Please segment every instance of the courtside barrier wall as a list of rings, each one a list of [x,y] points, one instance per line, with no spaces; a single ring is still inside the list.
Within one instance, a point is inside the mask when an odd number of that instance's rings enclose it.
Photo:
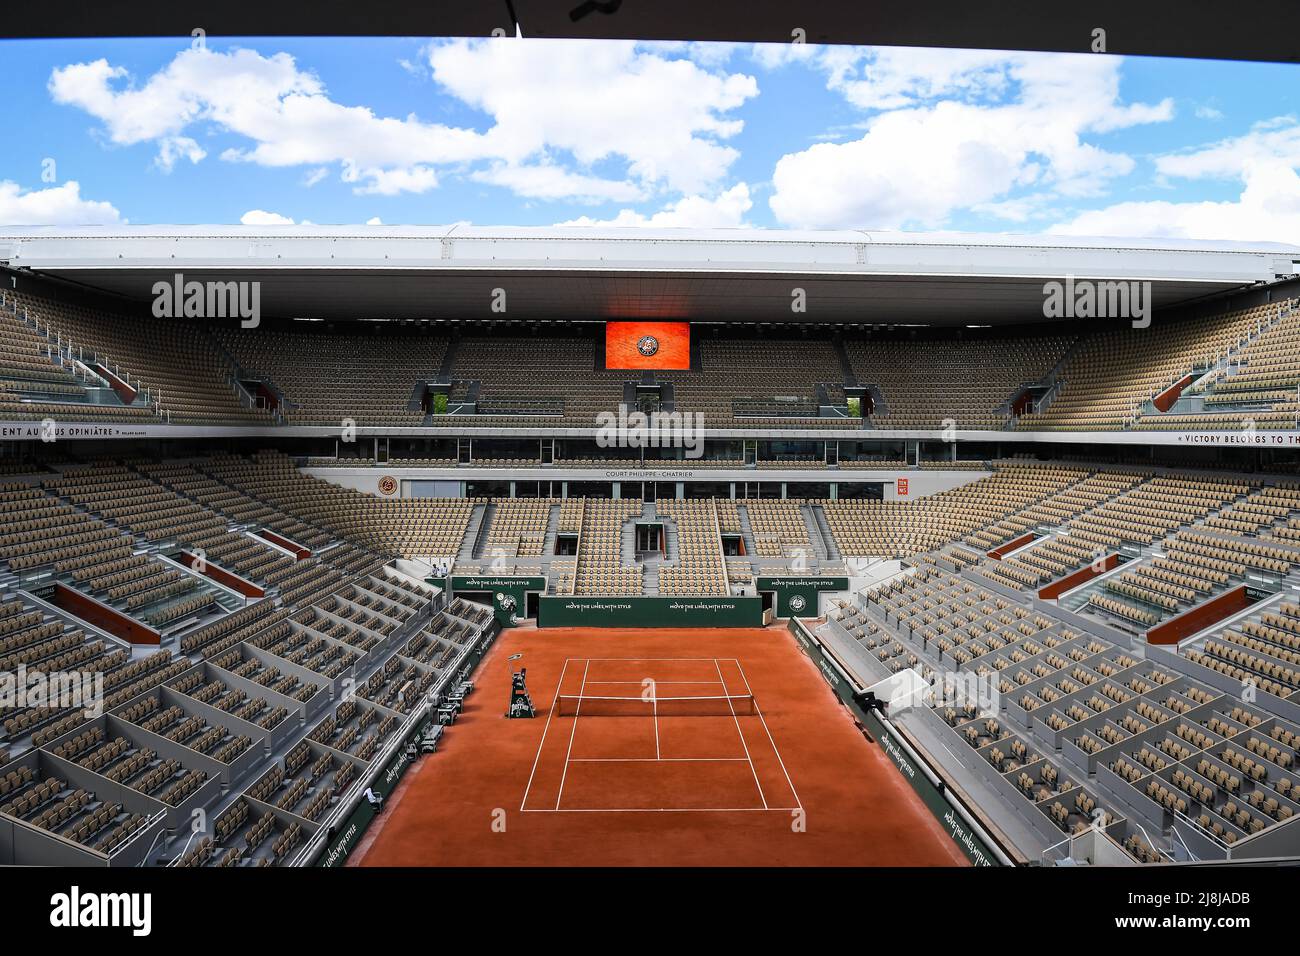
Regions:
[[[596,597],[544,596],[539,599],[538,627],[755,628],[763,626],[762,600],[757,597]]]
[[[788,627],[800,646],[813,661],[841,700],[868,731],[974,866],[1014,866],[1014,861],[950,790],[940,772],[914,748],[891,723],[863,710],[854,699],[853,694],[861,689],[854,680],[822,646],[815,634],[799,618],[791,618]]]
[[[416,743],[437,718],[433,707],[428,701],[411,715],[373,776],[362,775],[353,787],[351,797],[342,803],[323,821],[317,833],[293,862],[295,866],[339,867],[344,865],[377,813],[364,796],[365,790],[370,787],[385,800],[395,791],[405,772],[417,755]],[[468,678],[476,668],[500,631],[499,625],[493,620],[480,637],[430,691],[430,698],[441,696],[452,682]]]

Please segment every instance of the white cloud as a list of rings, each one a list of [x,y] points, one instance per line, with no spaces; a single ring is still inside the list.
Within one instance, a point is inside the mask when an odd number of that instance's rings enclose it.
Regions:
[[[455,40],[431,46],[428,57],[434,80],[460,100],[492,117],[493,124],[483,136],[488,152],[511,166],[522,165],[531,157],[565,152],[583,169],[612,158],[626,162],[628,176],[645,188],[661,184],[670,190],[688,193],[704,190],[721,179],[739,154],[720,142],[740,133],[742,122],[727,115],[758,94],[757,83],[751,75],[714,73],[685,58],[671,58],[628,41],[506,40],[484,41]]]
[[[438,186],[438,179],[434,170],[428,166],[416,165],[408,168],[387,170],[375,167],[360,169],[350,163],[345,163],[341,175],[342,182],[359,184],[353,187],[356,193],[366,195],[396,195],[402,193],[424,193]]]
[[[500,39],[448,41],[432,44],[424,53],[430,78],[441,90],[484,115],[483,130],[428,122],[414,115],[384,117],[365,105],[346,105],[332,100],[322,79],[283,52],[265,56],[250,49],[185,49],[153,75],[137,80],[104,59],[55,68],[47,85],[55,102],[80,108],[102,122],[107,141],[114,145],[155,144],[158,166],[168,170],[180,158],[198,163],[207,156],[195,137],[198,131],[228,133],[242,140],[219,153],[223,160],[273,167],[307,166],[306,185],[319,183],[322,169],[337,168],[356,193],[389,195],[433,190],[447,170],[469,173],[535,198],[631,201],[654,192],[705,193],[723,179],[739,153],[724,143],[743,127],[733,112],[758,93],[754,77],[722,70],[722,50],[714,51],[715,69],[632,43]]]
[[[291,218],[272,212],[257,209],[253,209],[244,213],[240,220],[243,225],[292,225],[296,222]]]
[[[1295,117],[1284,116],[1257,123],[1244,135],[1225,139],[1211,145],[1164,155],[1156,158],[1156,170],[1163,176],[1193,179],[1210,178],[1239,178],[1245,169],[1262,163],[1281,162],[1292,167],[1300,167],[1300,124]]]
[[[979,203],[972,206],[971,211],[1016,223],[1024,223],[1042,214],[1047,206],[1051,197],[1043,194],[1033,194],[994,202]]]
[[[344,164],[355,170],[356,191],[394,192],[403,180],[421,189],[429,188],[429,176],[419,168],[428,162],[457,162],[475,158],[481,138],[476,132],[423,122],[412,116],[401,118],[381,117],[365,106],[345,106],[330,99],[321,80],[309,71],[299,69],[293,57],[281,52],[267,57],[246,48],[222,52],[206,49],[184,49],[165,67],[141,83],[133,83],[123,69],[102,60],[54,69],[48,85],[55,102],[79,107],[102,121],[109,141],[120,146],[152,141],[158,145],[160,166],[175,160],[179,142],[195,142],[181,134],[198,125],[212,126],[250,140],[252,145],[230,148],[221,153],[223,160],[275,167]],[[187,157],[196,162],[203,155],[190,149]],[[315,169],[307,175],[312,182],[320,180]]]
[[[1084,212],[1050,227],[1055,233],[1127,236],[1154,235],[1199,239],[1274,240],[1300,246],[1300,123],[1290,115],[1257,122],[1247,133],[1205,145],[1155,157],[1158,184],[1169,188],[1177,180],[1239,183],[1241,189],[1236,199],[1192,201],[1128,201]]]
[[[612,180],[571,172],[560,166],[551,164],[511,165],[500,162],[485,170],[473,173],[470,177],[476,181],[507,187],[520,196],[551,201],[565,199],[588,203],[637,201],[646,197],[643,189],[633,182]]]
[[[371,218],[366,221],[365,225],[376,226],[383,225],[382,219],[376,216]]]
[[[773,70],[794,63],[806,63],[814,60],[821,55],[821,47],[806,43],[759,43],[753,45],[750,50],[751,58],[759,65],[765,69]]]
[[[196,141],[189,137],[181,136],[169,136],[161,138],[158,142],[159,150],[155,165],[169,173],[178,159],[188,159],[192,164],[196,164],[206,157],[206,151],[202,149]]]
[[[24,190],[15,182],[4,180],[0,182],[0,223],[8,225],[112,225],[126,223],[119,211],[110,203],[82,198],[78,181],[70,180],[60,185],[36,190]]]
[[[1300,178],[1294,168],[1279,162],[1255,164],[1243,172],[1244,187],[1238,200],[1189,202],[1137,201],[1117,203],[1102,209],[1087,211],[1068,221],[1055,224],[1049,231],[1058,234],[1130,237],[1162,236],[1211,240],[1274,241],[1300,245]]]
[[[1119,60],[1106,57],[1053,54],[1009,54],[981,51],[871,50],[829,47],[807,62],[826,73],[828,87],[842,92],[851,103],[870,111],[862,136],[849,142],[823,142],[781,157],[774,170],[771,209],[781,223],[798,227],[941,228],[953,213],[977,207],[1015,220],[1026,216],[1029,208],[1019,191],[1030,188],[1039,195],[1034,204],[1049,198],[1099,195],[1111,181],[1134,170],[1133,158],[1087,141],[1086,137],[1134,125],[1165,121],[1174,115],[1171,99],[1154,104],[1124,104],[1119,97]]]
[[[826,47],[821,55],[821,66],[827,74],[827,87],[839,92],[852,104],[862,109],[891,110],[915,106],[921,102],[941,98],[964,100],[987,97],[1003,92],[1009,84],[1007,54],[993,51],[904,48],[881,48],[869,51],[853,47]]]
[[[558,224],[565,226],[657,227],[662,228],[682,227],[705,228],[736,227],[744,225],[744,216],[753,206],[748,185],[742,182],[711,199],[699,196],[685,197],[649,217],[630,209],[623,209],[613,219],[597,220],[586,216]]]
[[[717,67],[726,65],[739,52],[743,51],[747,45],[739,42],[721,41],[649,41],[642,44],[643,48],[656,53],[685,54],[692,62],[707,67]]]

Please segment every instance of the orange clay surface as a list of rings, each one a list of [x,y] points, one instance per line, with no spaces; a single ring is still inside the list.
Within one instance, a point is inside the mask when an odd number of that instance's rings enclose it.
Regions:
[[[882,752],[869,742],[782,625],[761,629],[537,629],[529,625],[504,631],[481,665],[461,717],[445,733],[437,753],[418,759],[349,862],[365,866],[432,865],[709,865],[966,865],[965,858]],[[527,683],[539,715],[533,719],[505,719],[512,671],[527,666]],[[554,704],[557,694],[573,698],[563,715]]]

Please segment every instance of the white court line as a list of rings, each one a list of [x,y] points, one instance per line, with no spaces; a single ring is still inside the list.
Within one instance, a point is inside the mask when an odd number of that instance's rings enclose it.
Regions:
[[[591,658],[590,661],[595,662],[662,662],[666,661],[671,662],[716,662],[717,658]]]
[[[670,685],[677,684],[700,685],[707,685],[720,684],[725,687],[722,682],[709,680],[696,680],[668,681],[654,680],[655,685]],[[604,681],[588,680],[587,683],[593,685],[624,685],[629,684],[638,685],[642,685],[645,679],[624,680],[608,680]]]
[[[547,732],[560,695],[567,666],[574,659],[566,658],[552,701],[551,708],[521,805],[520,813],[707,813],[766,812],[789,813],[803,808],[769,729],[755,700],[754,706],[792,791],[799,805],[791,807],[773,807],[768,805],[758,780],[755,768],[733,707],[732,711],[746,756],[734,758],[603,758],[572,758],[571,754],[577,719],[576,714],[566,757],[564,775],[570,762],[744,762],[749,764],[765,806],[759,807],[647,808],[561,808],[558,794],[555,808],[527,808],[525,804],[539,762]],[[601,658],[586,660],[580,697],[588,682],[587,673],[592,662],[627,662],[670,661],[713,662],[720,682],[725,691],[726,683],[717,658]],[[738,660],[732,658],[739,671],[748,694],[752,697],[752,690]],[[700,684],[714,681],[681,681],[667,683]],[[603,682],[590,681],[590,683],[636,683],[635,681]],[[562,775],[561,792],[565,782]]]
[[[528,809],[521,812],[534,813],[654,813],[725,812],[729,813],[740,812],[777,812],[790,813],[803,807],[768,807],[719,807],[697,808],[579,808],[549,809]]]
[[[573,743],[580,714],[581,702],[585,690],[586,676],[591,662],[589,658],[584,666],[583,679],[579,694],[579,700],[575,711],[569,744],[566,752],[565,763],[558,791],[555,810],[559,810],[562,794],[572,750]]]
[[[652,684],[652,708],[655,739],[655,748],[656,752],[655,759],[658,760],[661,756],[659,728],[657,709],[657,684]]]
[[[736,665],[745,685],[746,692],[750,697],[756,712],[766,733],[783,772],[798,805],[795,809],[802,809],[801,800],[794,785],[773,737],[750,686],[742,666],[738,660],[731,659]]]
[[[562,687],[565,674],[570,659],[566,658],[552,700],[547,719],[531,772],[524,793],[520,809],[523,810],[527,800],[528,793],[531,787],[540,758],[545,741]]]
[[[739,736],[757,788],[763,804],[763,809],[768,809],[768,804],[751,757],[746,741],[733,705],[728,696],[728,703]],[[725,685],[725,679],[722,674],[718,661],[715,657],[714,662],[720,681]]]
[[[573,758],[570,763],[585,762],[745,762],[746,758],[742,757],[728,758],[664,758],[656,757],[654,758]]]

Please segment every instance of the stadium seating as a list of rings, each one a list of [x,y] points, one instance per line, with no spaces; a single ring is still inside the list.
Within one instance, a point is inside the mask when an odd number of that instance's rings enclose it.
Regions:
[[[0,419],[188,427],[180,439],[89,440],[1,450],[0,669],[103,674],[104,716],[69,705],[14,707],[0,720],[0,812],[101,863],[237,867],[296,864],[409,740],[420,708],[461,680],[496,626],[492,609],[421,583],[435,571],[544,577],[547,595],[710,597],[750,594],[757,579],[789,572],[872,582],[836,599],[822,627],[856,652],[876,679],[911,669],[929,686],[950,674],[975,676],[998,690],[995,712],[936,699],[925,716],[959,769],[974,767],[1051,846],[1100,822],[1115,850],[1139,864],[1186,858],[1185,833],[1208,858],[1282,831],[1300,810],[1300,604],[1300,485],[1291,447],[1153,450],[1148,432],[1252,427],[1293,431],[1300,406],[1300,311],[1286,301],[1132,328],[908,330],[762,332],[700,323],[689,370],[605,371],[600,336],[581,324],[520,330],[375,322],[352,327],[272,319],[258,329],[139,316],[6,290],[0,300]],[[638,391],[646,405],[701,415],[710,436],[703,459],[599,445],[581,431]],[[1029,444],[1027,432],[1131,431],[1123,443]],[[875,433],[952,427],[1002,433],[974,445]],[[182,834],[187,813],[202,807],[214,823],[199,841]],[[355,443],[334,432],[349,421],[378,429]],[[227,442],[207,432],[218,425],[254,426]],[[830,428],[864,436],[825,445]],[[1168,646],[1154,636],[1191,621]],[[159,643],[128,650],[131,633]],[[1207,613],[1226,594],[1233,610]]]
[[[1298,411],[1300,308],[1289,301],[1152,324],[1149,328],[1103,327],[1076,335],[1012,333],[976,329],[948,335],[893,332],[837,340],[827,333],[787,339],[700,332],[692,369],[653,372],[664,410],[700,414],[706,427],[740,427],[758,430],[849,428],[1049,431],[1294,428]],[[380,323],[358,324],[356,331],[304,323],[265,323],[257,328],[133,317],[13,291],[0,293],[0,325],[7,341],[0,353],[0,409],[14,418],[114,422],[313,424],[480,426],[550,427],[594,424],[601,412],[617,412],[634,373],[604,369],[600,338],[568,334],[467,335]],[[848,415],[847,388],[866,389],[867,414]],[[448,396],[447,415],[434,410],[429,384]]]
[[[727,568],[722,555],[716,505],[712,499],[660,502],[656,512],[673,523],[677,546],[676,563],[661,565],[658,570],[659,593],[673,595],[722,595],[730,593]]]
[[[223,421],[268,422],[270,412],[243,404],[229,364],[214,341],[202,328],[184,320],[148,321],[10,292],[17,310],[29,325],[39,325],[47,337],[54,334],[64,347],[72,346],[83,361],[92,361],[146,395],[148,407],[152,407],[155,415],[177,424]],[[64,409],[45,409],[52,417],[76,420],[89,406],[82,402]],[[113,413],[126,414],[119,405]]]
[[[1016,426],[1023,430],[1110,430],[1130,427],[1143,412],[1143,406],[1187,375],[1207,371],[1242,348],[1264,326],[1270,311],[1266,306],[1228,314],[1169,323],[1154,323],[1148,328],[1125,328],[1100,332],[1083,338],[1066,360],[1060,372],[1061,383],[1045,410],[1021,415]]]
[[[355,334],[220,328],[213,335],[248,375],[278,390],[285,398],[284,418],[287,423],[340,425],[349,420],[361,425],[421,425],[426,413],[417,405],[415,410],[409,410],[416,383],[436,378],[448,345],[446,338],[406,332],[388,332],[379,327],[361,341]]]
[[[1076,340],[1071,336],[1046,336],[1030,338],[939,338],[910,337],[903,341],[884,339],[848,340],[844,346],[859,383],[878,386],[886,401],[886,408],[870,414],[873,427],[902,429],[913,428],[942,429],[949,422],[961,429],[1002,430],[1010,418],[1009,404],[1021,387],[1042,380],[1061,360]]]

